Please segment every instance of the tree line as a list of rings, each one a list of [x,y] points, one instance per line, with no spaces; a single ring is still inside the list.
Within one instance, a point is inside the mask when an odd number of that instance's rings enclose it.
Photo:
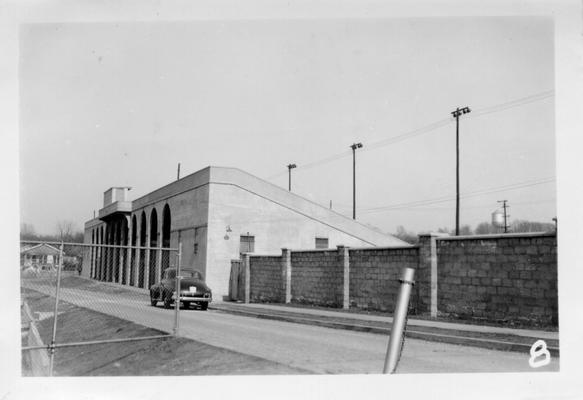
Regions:
[[[22,240],[56,242],[61,241],[71,243],[83,243],[84,239],[84,233],[80,230],[76,228],[75,224],[71,221],[65,220],[56,223],[55,231],[51,234],[37,234],[33,224],[21,223],[20,236],[21,241]]]
[[[511,223],[508,230],[508,233],[542,232],[555,232],[557,226],[553,223],[522,220],[516,220]],[[469,225],[464,225],[460,226],[459,236],[465,236],[491,234],[499,234],[504,233],[503,228],[498,227],[493,225],[489,222],[480,222],[474,229]],[[407,231],[402,225],[397,227],[397,231],[391,234],[402,240],[412,244],[417,244],[418,240],[418,236],[416,232]],[[444,227],[437,230],[438,233],[445,233],[454,236],[456,230]]]

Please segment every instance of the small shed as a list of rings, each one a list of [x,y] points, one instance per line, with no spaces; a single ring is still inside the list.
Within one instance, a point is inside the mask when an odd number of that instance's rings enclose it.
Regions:
[[[21,248],[20,256],[22,269],[31,267],[36,269],[47,270],[53,269],[55,267],[59,264],[59,259],[60,249],[45,243],[31,246],[28,246]]]

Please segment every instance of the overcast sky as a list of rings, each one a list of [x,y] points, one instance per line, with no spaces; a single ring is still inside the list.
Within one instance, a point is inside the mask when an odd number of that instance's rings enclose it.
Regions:
[[[361,141],[364,147],[357,151],[357,219],[393,233],[399,225],[416,232],[455,227],[455,123],[449,112],[468,105],[473,112],[460,118],[461,224],[475,225],[488,220],[501,199],[509,200],[511,220],[525,219],[549,222],[556,216],[555,168],[553,24],[551,18],[500,18],[454,18],[338,20],[334,19],[116,23],[26,24],[20,28],[20,190],[22,222],[33,224],[38,233],[53,233],[58,220],[73,220],[79,229],[102,205],[103,192],[111,186],[132,185],[132,200],[174,180],[178,161],[182,166],[182,177],[209,165],[237,167],[287,189],[287,164],[296,163],[292,180],[293,192],[352,216],[352,164],[350,144]]]

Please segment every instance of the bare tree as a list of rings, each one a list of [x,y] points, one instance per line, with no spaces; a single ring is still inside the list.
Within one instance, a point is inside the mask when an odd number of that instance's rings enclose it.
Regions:
[[[25,223],[21,223],[20,230],[20,236],[21,240],[32,240],[37,239],[37,235],[35,231],[34,226],[31,224]]]
[[[74,232],[75,234],[74,224],[72,221],[68,220],[61,220],[57,222],[57,235],[59,239],[59,240],[66,241],[70,241],[73,236]]]
[[[514,232],[553,232],[555,229],[555,223],[550,223],[533,221],[521,220],[515,220],[511,225],[511,230]]]
[[[501,229],[491,224],[493,223],[487,222],[482,222],[477,225],[477,226],[475,230],[475,233],[479,235],[484,234],[491,234],[500,233]]]
[[[407,231],[402,225],[401,225],[397,227],[397,231],[393,235],[402,240],[411,244],[416,244],[418,241],[418,237],[415,233]]]

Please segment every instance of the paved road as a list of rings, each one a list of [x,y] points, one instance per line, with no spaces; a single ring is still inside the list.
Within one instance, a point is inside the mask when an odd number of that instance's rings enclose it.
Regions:
[[[321,374],[366,373],[381,373],[388,341],[387,335],[348,331],[233,315],[216,311],[180,310],[180,335],[201,342],[255,356]],[[411,339],[407,338],[397,372],[402,373],[486,372],[508,372],[559,371],[558,359],[553,359],[550,365],[533,370],[528,363],[530,355],[510,352],[504,352]],[[171,332],[174,320],[174,312],[160,307],[150,307],[147,295],[136,291],[123,293],[106,293],[81,289],[63,288],[61,294],[62,299],[71,303],[132,321],[150,327]],[[33,289],[50,294],[55,290],[47,286],[37,286]],[[32,288],[28,282],[23,286]]]

